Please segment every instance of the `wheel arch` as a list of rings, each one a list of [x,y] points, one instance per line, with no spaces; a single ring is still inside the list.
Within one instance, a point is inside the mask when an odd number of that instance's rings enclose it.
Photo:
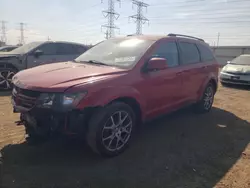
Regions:
[[[218,86],[218,85],[215,79],[213,78],[211,78],[208,83],[211,83],[213,85],[215,92],[217,92]]]
[[[16,65],[4,63],[2,67],[1,66],[0,70],[9,69],[13,69],[17,72],[20,70],[15,66]]]
[[[139,103],[135,98],[131,97],[120,97],[118,98],[117,98],[111,101],[109,104],[111,104],[115,102],[122,102],[130,106],[134,112],[135,114],[136,120],[136,124],[140,125],[143,120],[143,116],[141,107]]]

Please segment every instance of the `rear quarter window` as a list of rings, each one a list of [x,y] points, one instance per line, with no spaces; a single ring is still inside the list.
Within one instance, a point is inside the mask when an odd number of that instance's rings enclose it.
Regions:
[[[76,54],[83,54],[87,49],[87,47],[79,45],[74,45],[75,53]]]
[[[215,58],[211,49],[208,47],[201,44],[196,45],[198,46],[201,56],[201,59],[203,62],[208,61],[213,61]]]
[[[185,64],[191,64],[200,62],[200,55],[197,47],[196,44],[192,43],[184,42],[179,42],[180,49],[181,51],[182,63]]]

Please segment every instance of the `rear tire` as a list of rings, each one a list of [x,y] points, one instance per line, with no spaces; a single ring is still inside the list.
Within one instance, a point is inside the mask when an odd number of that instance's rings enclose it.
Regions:
[[[135,124],[135,115],[133,111],[130,106],[124,103],[120,102],[115,102],[100,109],[95,113],[92,116],[89,122],[87,135],[86,136],[87,142],[90,147],[94,152],[106,157],[112,157],[117,155],[123,152],[128,146],[131,140]]]
[[[212,107],[214,99],[215,89],[213,85],[214,84],[209,83],[208,84],[205,89],[202,96],[201,100],[195,104],[195,112],[200,113],[206,113],[210,111]]]

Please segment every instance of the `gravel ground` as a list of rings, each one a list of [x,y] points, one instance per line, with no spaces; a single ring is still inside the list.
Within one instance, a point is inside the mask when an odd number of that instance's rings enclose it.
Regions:
[[[110,159],[104,159],[93,154],[84,144],[71,140],[58,140],[34,147],[27,145],[24,141],[24,134],[23,127],[18,127],[13,124],[18,118],[18,114],[12,114],[9,93],[0,92],[0,146],[3,157],[2,187],[6,188],[23,187],[21,188],[40,187],[52,188],[97,187],[118,188],[129,187],[156,187],[193,188],[210,187],[245,188],[250,187],[250,147],[249,143],[250,137],[250,90],[241,88],[226,88],[220,86],[215,98],[215,102],[212,111],[207,114],[199,115],[192,113],[190,109],[185,109],[146,124],[137,136],[130,148],[120,156]]]

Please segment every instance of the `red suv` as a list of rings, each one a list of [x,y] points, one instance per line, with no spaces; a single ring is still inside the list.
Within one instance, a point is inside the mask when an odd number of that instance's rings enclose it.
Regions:
[[[146,120],[153,118],[162,114],[177,110],[185,106],[194,104],[195,109],[199,112],[207,112],[211,109],[217,87],[218,75],[218,64],[208,45],[201,39],[189,36],[173,34],[166,36],[132,36],[110,39],[97,44],[73,61],[44,65],[22,71],[13,76],[13,84],[12,101],[15,112],[20,112],[20,123],[24,124],[29,141],[47,138],[60,134],[78,135],[86,139],[89,146],[96,152],[102,155],[109,156],[117,155],[126,149],[137,126]]]

